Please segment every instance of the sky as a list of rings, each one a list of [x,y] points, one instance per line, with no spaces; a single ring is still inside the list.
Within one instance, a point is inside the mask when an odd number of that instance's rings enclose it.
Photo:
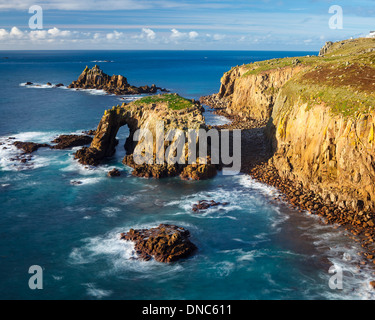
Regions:
[[[68,0],[61,1],[52,0],[0,0],[0,50],[102,50],[264,50],[289,51],[318,51],[326,41],[335,41],[366,36],[371,30],[375,30],[375,0],[343,1],[311,0],[290,1],[286,0],[238,0],[234,1],[224,0]],[[40,7],[43,11],[28,11],[34,4]],[[330,11],[331,6],[340,6],[342,13],[336,10]],[[37,23],[39,29],[35,29]]]

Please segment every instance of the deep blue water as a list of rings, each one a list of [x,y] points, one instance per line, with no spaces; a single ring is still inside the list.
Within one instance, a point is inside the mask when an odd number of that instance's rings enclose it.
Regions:
[[[46,142],[63,133],[76,133],[96,127],[105,109],[122,102],[121,98],[94,91],[75,91],[64,88],[36,87],[24,87],[23,83],[30,81],[36,84],[57,83],[69,84],[76,79],[85,67],[97,64],[108,74],[124,74],[133,85],[157,84],[191,99],[218,92],[221,76],[233,66],[254,61],[280,57],[315,54],[310,52],[269,52],[151,51],[111,52],[45,51],[41,52],[0,52],[0,155],[0,299],[348,299],[373,298],[367,289],[371,270],[357,271],[359,248],[342,231],[323,225],[319,219],[292,210],[286,205],[273,201],[278,191],[254,181],[246,175],[219,176],[206,182],[182,181],[178,178],[159,180],[147,180],[131,176],[130,169],[123,166],[121,160],[125,153],[122,146],[128,134],[127,128],[121,128],[118,137],[120,141],[116,155],[98,168],[86,168],[73,161],[73,150],[63,151],[39,149],[28,166],[11,160],[18,152],[11,144],[10,136],[22,141]],[[133,260],[132,245],[119,240],[119,234],[133,228],[155,227],[161,223],[177,224],[190,230],[192,241],[200,248],[194,257],[177,263],[166,264]],[[32,264],[43,267],[44,290],[29,290],[29,268]],[[333,264],[344,269],[344,290],[330,290],[328,283],[331,274],[327,271]],[[231,204],[226,207],[216,207],[201,215],[193,214],[192,205],[203,198]],[[123,171],[122,178],[108,179],[106,174],[113,167]],[[212,124],[225,120],[206,112],[206,120]],[[81,181],[82,185],[72,185],[72,181]],[[106,60],[113,62],[93,62]]]

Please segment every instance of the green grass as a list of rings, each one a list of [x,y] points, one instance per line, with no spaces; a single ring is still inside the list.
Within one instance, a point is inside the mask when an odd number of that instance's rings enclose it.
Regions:
[[[295,81],[290,81],[282,88],[283,94],[288,97],[287,102],[287,106],[292,106],[299,100],[303,103],[307,103],[307,110],[317,105],[323,104],[330,108],[330,110],[333,114],[340,115],[347,117],[355,117],[358,113],[362,114],[366,114],[374,111],[375,103],[375,96],[364,92],[358,92],[346,87],[334,87],[321,84],[304,83]]]
[[[193,104],[191,100],[182,97],[176,94],[164,94],[162,95],[158,95],[145,97],[138,100],[133,103],[136,105],[142,105],[157,104],[162,103],[167,104],[170,109],[175,110],[182,110],[190,107],[194,105]]]

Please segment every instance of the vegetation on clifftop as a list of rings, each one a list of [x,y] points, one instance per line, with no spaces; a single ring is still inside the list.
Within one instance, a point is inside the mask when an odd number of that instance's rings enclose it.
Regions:
[[[193,106],[193,104],[191,100],[182,97],[176,94],[162,94],[164,95],[160,95],[148,96],[135,101],[134,104],[137,105],[145,105],[163,103],[167,104],[170,109],[175,110],[181,110]]]
[[[347,116],[353,116],[357,113],[365,114],[369,112],[373,112],[375,107],[375,39],[360,38],[337,42],[332,45],[323,57],[317,56],[310,56],[294,58],[276,59],[258,62],[243,66],[249,70],[244,73],[242,77],[257,75],[273,70],[281,68],[300,66],[303,67],[303,71],[296,76],[285,85],[282,90],[289,100],[288,104],[294,103],[298,100],[308,104],[308,108],[322,104],[330,108],[332,113]]]

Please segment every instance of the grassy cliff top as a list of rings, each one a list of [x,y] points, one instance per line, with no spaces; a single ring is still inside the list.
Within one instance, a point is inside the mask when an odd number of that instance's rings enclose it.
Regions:
[[[188,99],[182,97],[176,94],[162,94],[164,95],[160,95],[148,96],[135,101],[134,104],[139,106],[141,105],[158,104],[163,103],[167,105],[170,109],[175,110],[181,110],[187,108],[188,108],[194,105],[192,101]]]
[[[268,60],[254,63],[244,66],[248,70],[242,77],[260,74],[265,72],[287,67],[302,66],[304,70],[293,78],[284,86],[283,90],[288,96],[291,103],[294,103],[296,99],[300,99],[311,107],[315,104],[324,104],[329,107],[333,113],[347,116],[351,116],[359,113],[363,114],[374,111],[375,105],[375,39],[371,38],[360,38],[336,42],[330,45],[323,56],[310,56]]]

